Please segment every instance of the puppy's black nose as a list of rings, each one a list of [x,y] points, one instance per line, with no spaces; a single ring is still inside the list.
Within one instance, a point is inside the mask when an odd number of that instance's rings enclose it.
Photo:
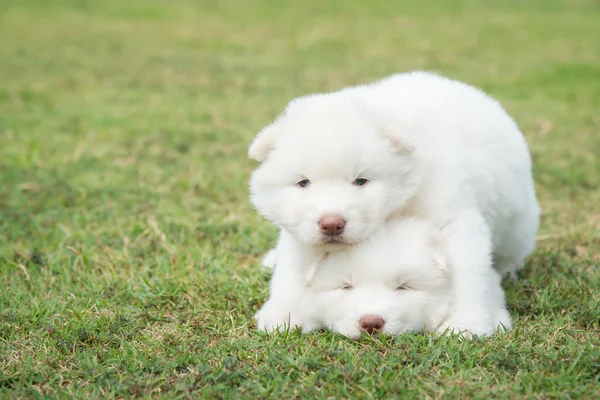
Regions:
[[[345,220],[339,215],[327,215],[320,218],[319,223],[320,230],[322,234],[329,236],[337,236],[342,234],[344,230],[345,224]]]
[[[359,323],[359,329],[371,335],[381,332],[385,323],[382,317],[375,315],[365,315],[360,318]]]

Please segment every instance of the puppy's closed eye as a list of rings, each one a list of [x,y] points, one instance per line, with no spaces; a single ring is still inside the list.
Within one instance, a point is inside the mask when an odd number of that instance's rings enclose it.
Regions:
[[[304,188],[308,187],[310,184],[310,180],[306,178],[303,178],[295,183],[295,185],[299,187]]]
[[[400,284],[402,285],[398,285],[395,289],[397,291],[407,290],[411,289],[408,285],[404,284]]]
[[[369,182],[369,179],[362,177],[358,177],[360,178],[356,178],[353,182],[353,185],[358,186],[362,186]]]

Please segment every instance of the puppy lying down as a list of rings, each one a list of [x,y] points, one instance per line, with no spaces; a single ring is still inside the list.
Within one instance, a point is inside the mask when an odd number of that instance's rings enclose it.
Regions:
[[[386,225],[367,241],[343,251],[329,254],[306,271],[307,282],[303,292],[299,315],[289,317],[293,325],[301,326],[304,332],[322,328],[333,330],[354,339],[359,338],[362,333],[373,334],[383,333],[398,334],[405,332],[434,331],[444,333],[447,327],[443,324],[451,314],[453,305],[452,290],[452,260],[448,259],[444,246],[443,229],[437,229],[427,222],[412,218]],[[489,284],[487,292],[494,311],[493,316],[496,329],[511,329],[510,317],[505,307],[504,295],[500,285],[501,277],[497,274],[497,279]]]

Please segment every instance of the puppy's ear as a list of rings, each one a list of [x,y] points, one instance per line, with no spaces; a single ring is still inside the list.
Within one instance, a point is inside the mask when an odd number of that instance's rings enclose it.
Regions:
[[[451,265],[452,263],[448,253],[444,239],[439,231],[436,231],[431,239],[429,244],[434,253],[432,263],[434,267],[441,277],[449,277],[451,273]]]
[[[267,159],[269,153],[274,149],[276,137],[279,133],[280,127],[277,120],[271,124],[263,128],[257,135],[249,147],[248,154],[249,158],[262,162]]]
[[[397,124],[404,125],[402,120],[398,121],[397,117],[391,114],[383,108],[370,105],[365,103],[361,103],[366,111],[373,119],[378,126],[379,132],[385,139],[389,141],[398,154],[405,157],[411,156],[415,150],[415,146],[402,135],[402,128],[398,127]],[[395,121],[394,125],[383,121]]]
[[[452,260],[446,248],[444,243],[441,238],[437,238],[434,243],[436,254],[434,255],[433,262],[434,266],[438,272],[440,277],[448,278],[452,275]]]
[[[450,271],[450,267],[447,258],[444,253],[439,253],[435,255],[433,262],[435,267],[441,276],[445,276],[449,275]]]
[[[390,127],[384,126],[380,127],[380,131],[383,137],[387,139],[392,145],[397,153],[402,156],[407,157],[411,156],[415,150],[415,146],[411,142],[406,139],[402,137],[401,133]]]
[[[314,278],[316,273],[319,266],[319,261],[316,262],[308,266],[305,270],[305,286],[310,287]]]
[[[312,281],[315,276],[316,271],[317,273],[318,262],[315,263],[310,265],[309,265],[304,272],[304,283],[308,288],[312,283]]]
[[[318,273],[322,266],[322,263],[329,257],[329,253],[326,253],[323,257],[304,268],[304,272],[305,282],[306,287],[310,287],[312,284],[315,277]]]

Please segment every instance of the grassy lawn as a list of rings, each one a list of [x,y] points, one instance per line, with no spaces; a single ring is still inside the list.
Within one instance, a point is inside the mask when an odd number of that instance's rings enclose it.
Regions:
[[[600,398],[600,5],[596,0],[410,1],[308,0],[304,1],[86,0],[0,0],[0,398],[30,397],[305,398],[491,397],[496,398]],[[277,230],[259,217],[248,203],[247,181],[255,163],[246,158],[247,146],[259,128],[271,121],[289,99],[310,92],[331,90],[412,69],[429,69],[480,86],[502,101],[526,134],[533,154],[538,192],[544,212],[538,249],[516,283],[505,284],[515,329],[507,335],[471,341],[428,335],[407,335],[354,342],[331,333],[265,335],[255,331],[252,315],[267,298],[269,273],[259,266],[260,257],[274,242]]]

